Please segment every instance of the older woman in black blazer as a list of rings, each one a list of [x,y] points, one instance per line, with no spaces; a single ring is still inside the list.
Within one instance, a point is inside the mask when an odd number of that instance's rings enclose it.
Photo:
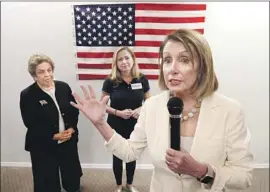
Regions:
[[[22,118],[27,130],[25,144],[25,150],[30,152],[34,184],[34,192],[60,192],[61,190],[59,172],[60,171],[63,188],[68,192],[75,192],[79,191],[80,185],[80,178],[82,175],[82,171],[79,159],[77,146],[78,138],[78,131],[77,127],[79,111],[70,105],[70,101],[75,101],[70,88],[67,83],[60,81],[55,81],[53,77],[54,67],[53,61],[47,55],[34,55],[30,57],[28,64],[28,71],[35,81],[35,82],[22,91],[20,97],[20,106]]]

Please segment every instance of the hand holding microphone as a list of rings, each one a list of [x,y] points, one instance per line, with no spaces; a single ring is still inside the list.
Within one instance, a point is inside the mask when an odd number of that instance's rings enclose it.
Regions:
[[[187,174],[193,176],[197,178],[201,177],[206,171],[207,167],[204,165],[196,161],[191,155],[181,148],[180,129],[181,131],[181,120],[183,108],[184,107],[183,102],[180,98],[174,97],[173,97],[168,100],[167,106],[170,116],[170,143],[171,149],[167,149],[165,160],[166,158],[166,163],[169,169],[176,173],[181,174]]]

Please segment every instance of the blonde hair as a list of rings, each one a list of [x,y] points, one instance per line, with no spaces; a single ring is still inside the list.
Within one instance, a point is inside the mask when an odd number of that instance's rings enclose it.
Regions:
[[[218,89],[218,81],[214,70],[213,63],[212,53],[208,43],[202,34],[194,30],[184,29],[178,29],[167,36],[160,46],[159,53],[160,73],[158,81],[159,87],[163,90],[169,89],[168,88],[165,83],[163,71],[163,52],[164,48],[168,41],[173,41],[177,42],[182,43],[187,50],[191,55],[192,62],[194,60],[194,56],[195,54],[198,58],[199,71],[195,82],[192,88],[192,93],[194,93],[197,99],[205,97],[211,94]]]
[[[136,61],[136,58],[134,53],[130,48],[126,47],[119,47],[115,52],[113,56],[112,67],[111,73],[109,74],[109,78],[112,80],[121,81],[122,79],[121,73],[118,68],[117,65],[117,61],[118,55],[120,51],[125,50],[129,52],[132,57],[134,63],[132,68],[131,70],[131,74],[132,78],[139,78],[141,75],[138,65]]]
[[[53,72],[55,67],[54,64],[54,63],[51,58],[43,54],[35,54],[31,56],[28,61],[28,71],[32,77],[36,77],[36,67],[40,64],[44,62],[46,62],[50,64],[52,68]]]

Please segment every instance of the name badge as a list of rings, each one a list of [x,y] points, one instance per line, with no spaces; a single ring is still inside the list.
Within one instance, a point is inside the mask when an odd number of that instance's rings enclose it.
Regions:
[[[135,84],[131,84],[132,91],[133,90],[142,89],[142,84],[140,83],[133,83]]]

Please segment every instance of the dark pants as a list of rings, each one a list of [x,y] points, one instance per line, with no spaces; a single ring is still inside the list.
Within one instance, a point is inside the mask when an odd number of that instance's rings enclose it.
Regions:
[[[115,156],[113,156],[113,170],[117,185],[121,185],[122,183],[122,177],[123,167],[122,160],[118,158]],[[133,179],[136,166],[136,161],[132,161],[134,162],[126,163],[126,172],[127,180],[127,184],[131,184],[133,183]]]
[[[67,141],[67,142],[60,144],[54,149],[50,150],[36,151],[30,151],[32,165],[32,169],[34,182],[34,192],[61,192],[60,180],[59,175],[59,170],[61,174],[61,179],[63,188],[68,192],[76,192],[80,187],[80,178],[82,175],[82,171],[79,159],[77,147],[77,143],[73,141]]]

